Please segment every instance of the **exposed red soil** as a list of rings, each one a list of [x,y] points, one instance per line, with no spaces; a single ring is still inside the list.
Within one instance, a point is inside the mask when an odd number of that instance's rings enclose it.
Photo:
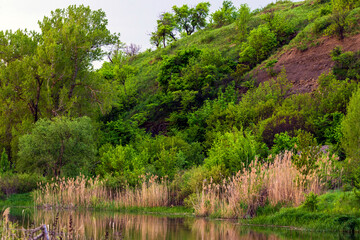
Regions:
[[[333,62],[330,55],[331,51],[337,46],[341,46],[344,51],[360,51],[360,34],[359,34],[346,38],[342,41],[341,41],[334,37],[325,37],[321,39],[320,44],[305,51],[301,51],[296,48],[294,48],[278,56],[278,62],[276,63],[274,68],[276,72],[280,72],[283,67],[286,69],[288,80],[293,83],[293,92],[298,93],[313,92],[317,87],[317,80],[320,75],[325,72],[329,72],[333,66]],[[271,78],[265,70],[259,70],[256,75],[258,83],[270,80]]]

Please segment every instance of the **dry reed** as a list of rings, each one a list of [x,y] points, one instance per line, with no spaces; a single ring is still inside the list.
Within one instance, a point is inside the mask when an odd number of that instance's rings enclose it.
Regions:
[[[340,178],[336,178],[332,177],[333,173],[337,171],[329,157],[320,157],[317,161],[318,169],[305,176],[292,164],[292,152],[285,152],[284,154],[276,156],[272,164],[263,164],[256,160],[249,166],[248,170],[244,169],[231,178],[224,180],[222,184],[213,184],[210,180],[210,184],[204,183],[202,191],[198,196],[197,201],[193,203],[196,215],[201,216],[205,216],[213,214],[228,218],[234,218],[251,216],[255,215],[257,208],[264,205],[268,200],[271,205],[284,204],[298,206],[304,201],[305,195],[311,192],[319,194],[326,189],[326,183],[331,182],[332,185],[340,184]]]
[[[65,208],[109,206],[122,207],[147,207],[168,206],[170,197],[169,188],[166,179],[163,178],[159,180],[157,176],[142,176],[143,180],[142,185],[136,188],[130,188],[128,185],[124,190],[113,192],[107,190],[103,181],[99,180],[99,177],[92,179],[81,175],[75,178],[71,178],[67,179],[63,178],[57,178],[52,183],[40,184],[38,189],[34,195],[35,201],[37,205],[46,207]]]
[[[148,176],[141,176],[143,179],[141,186],[138,188],[133,189],[128,187],[123,191],[118,191],[115,195],[114,199],[117,207],[127,207],[131,206],[146,207],[152,207],[167,206],[169,205],[170,193],[168,184],[166,178],[161,178],[159,181],[157,176],[149,176],[149,180],[145,180]]]

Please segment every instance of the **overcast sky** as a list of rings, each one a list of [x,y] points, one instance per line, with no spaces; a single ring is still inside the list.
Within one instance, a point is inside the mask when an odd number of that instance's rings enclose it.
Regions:
[[[52,10],[59,8],[65,8],[69,5],[78,5],[82,4],[87,5],[93,10],[102,9],[106,14],[109,22],[108,27],[112,33],[121,33],[121,41],[128,44],[133,43],[141,46],[143,50],[150,48],[149,38],[148,34],[154,30],[156,25],[156,21],[161,13],[167,11],[171,11],[171,7],[174,5],[180,6],[186,4],[193,6],[200,2],[204,2],[207,0],[0,0],[0,31],[10,29],[14,30],[21,29],[25,29],[39,31],[37,20],[42,20],[44,16],[49,16]],[[252,10],[265,6],[274,0],[233,0],[234,5],[238,8],[240,4],[247,3]],[[211,13],[218,9],[222,4],[223,0],[208,1],[211,3]]]

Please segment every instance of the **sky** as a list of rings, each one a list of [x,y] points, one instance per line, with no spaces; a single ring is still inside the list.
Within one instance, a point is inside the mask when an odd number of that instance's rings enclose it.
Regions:
[[[33,30],[40,32],[38,25],[38,21],[43,19],[44,16],[50,16],[51,11],[60,8],[65,8],[70,5],[78,5],[83,4],[90,7],[93,10],[102,9],[106,14],[108,21],[108,29],[113,33],[120,33],[120,40],[127,44],[133,43],[140,46],[142,51],[151,47],[149,40],[149,34],[156,29],[156,21],[162,12],[170,11],[173,5],[181,6],[184,4],[195,7],[197,3],[208,1],[211,5],[210,13],[215,11],[221,7],[223,0],[128,0],[0,0],[0,30],[10,30],[24,29]],[[237,8],[243,3],[247,3],[252,10],[263,7],[276,0],[231,0]]]

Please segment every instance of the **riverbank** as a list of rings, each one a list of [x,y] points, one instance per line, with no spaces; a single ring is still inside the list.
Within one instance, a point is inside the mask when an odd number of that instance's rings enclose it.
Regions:
[[[352,191],[345,192],[341,191],[332,191],[322,195],[309,197],[300,207],[285,207],[276,209],[268,208],[259,209],[258,215],[252,219],[242,220],[241,222],[245,224],[268,226],[286,226],[301,230],[321,231],[344,232],[348,232],[352,233],[360,231],[360,201]]]
[[[352,191],[345,192],[339,190],[335,191],[331,191],[319,196],[314,195],[310,197],[308,196],[306,201],[300,207],[282,207],[279,205],[275,207],[267,205],[258,209],[255,217],[246,219],[240,219],[239,223],[245,225],[269,227],[284,227],[295,230],[316,231],[343,232],[355,233],[360,231],[360,206],[359,201],[356,196]],[[194,210],[183,206],[159,207],[130,207],[100,206],[88,209],[98,211],[102,211],[139,214],[152,214],[168,216],[194,216]],[[12,195],[5,200],[0,200],[0,207],[3,209],[9,207],[33,207],[34,203],[31,194],[18,194]],[[208,218],[219,218],[215,215]]]

